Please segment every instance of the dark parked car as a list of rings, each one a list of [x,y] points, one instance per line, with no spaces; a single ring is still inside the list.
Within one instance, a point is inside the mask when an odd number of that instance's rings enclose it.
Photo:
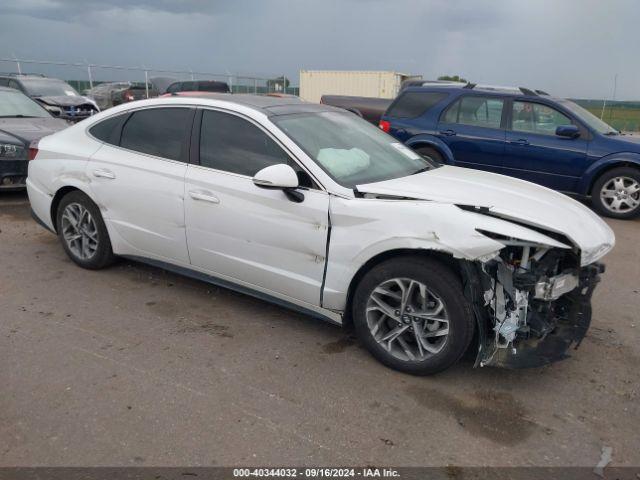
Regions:
[[[542,91],[519,88],[480,86],[472,84],[437,84],[427,83],[405,87],[382,116],[378,126],[420,153],[443,163],[500,173],[529,181],[582,198],[590,198],[594,207],[603,215],[625,219],[640,215],[640,137],[620,133],[572,101],[551,96]],[[343,98],[341,107],[349,108]]]
[[[173,83],[168,86],[165,93],[173,93],[191,91],[207,92],[226,93],[231,93],[231,90],[227,82],[206,80],[195,80],[193,81],[178,81]]]
[[[72,122],[79,121],[100,111],[94,101],[80,95],[76,90],[63,80],[37,75],[9,75],[0,77],[0,85],[16,89],[38,102],[53,115]]]
[[[151,83],[147,88],[144,83],[120,82],[109,82],[100,84],[91,89],[86,91],[86,96],[94,100],[98,107],[102,110],[118,105],[132,101],[139,100],[147,98],[147,89],[149,98],[158,97],[158,91]]]
[[[320,103],[338,107],[351,111],[355,113],[371,123],[378,125],[383,114],[393,101],[390,99],[333,95],[323,95],[321,99]]]
[[[0,190],[24,188],[27,174],[28,155],[30,142],[63,129],[70,125],[66,122],[53,117],[40,105],[14,89],[4,87],[0,87]]]

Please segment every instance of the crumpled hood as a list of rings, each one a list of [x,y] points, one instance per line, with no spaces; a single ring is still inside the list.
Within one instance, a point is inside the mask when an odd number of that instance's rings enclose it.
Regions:
[[[448,166],[443,166],[433,170],[410,176],[357,186],[357,190],[362,193],[389,195],[407,197],[466,206],[487,208],[493,214],[501,217],[562,234],[569,238],[582,252],[583,264],[591,263],[609,251],[615,243],[615,237],[612,231],[604,221],[587,207],[565,195],[529,182],[501,175],[471,169]]]
[[[35,100],[48,105],[55,106],[60,106],[64,107],[69,106],[94,105],[93,101],[85,97],[76,95],[62,95],[60,96],[49,96],[35,97]]]
[[[0,138],[12,141],[18,141],[27,145],[32,141],[54,133],[63,129],[70,125],[63,120],[50,117],[44,117],[42,118],[0,118]]]

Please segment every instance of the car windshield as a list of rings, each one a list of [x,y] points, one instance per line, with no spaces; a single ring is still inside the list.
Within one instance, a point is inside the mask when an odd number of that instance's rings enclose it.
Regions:
[[[586,109],[573,102],[568,100],[563,100],[561,103],[583,122],[598,133],[606,135],[617,134],[618,131],[605,122],[601,120]]]
[[[66,82],[60,80],[41,78],[43,79],[22,79],[21,81],[25,87],[29,95],[34,97],[57,96],[79,96],[78,92]]]
[[[34,117],[41,118],[52,117],[49,113],[37,103],[21,93],[16,91],[0,91],[0,118],[13,117]]]
[[[301,148],[328,174],[338,183],[351,189],[357,185],[381,181],[410,175],[432,169],[435,165],[369,123],[351,113],[330,112],[294,114],[271,117],[275,124],[282,130]]]

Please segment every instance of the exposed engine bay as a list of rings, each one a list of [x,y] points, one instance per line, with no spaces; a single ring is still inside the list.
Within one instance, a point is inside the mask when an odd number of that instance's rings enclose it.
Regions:
[[[567,357],[567,352],[571,346],[577,347],[589,328],[591,317],[590,298],[604,268],[600,263],[580,268],[579,254],[574,250],[533,245],[516,240],[500,239],[507,246],[494,258],[483,263],[466,264],[467,278],[471,273],[477,282],[469,282],[469,289],[478,321],[480,346],[475,365],[491,365],[516,368],[541,366]]]

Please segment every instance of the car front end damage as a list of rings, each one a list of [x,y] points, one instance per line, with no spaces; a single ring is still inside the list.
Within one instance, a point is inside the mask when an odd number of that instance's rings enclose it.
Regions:
[[[582,267],[580,252],[575,249],[551,247],[532,244],[513,239],[495,238],[506,246],[496,256],[483,262],[464,260],[462,266],[465,280],[465,293],[472,303],[478,326],[478,349],[475,366],[496,366],[510,368],[539,367],[568,357],[570,349],[576,349],[586,334],[591,322],[591,298],[605,265],[595,262]]]
[[[11,143],[3,143],[0,137],[0,190],[9,190],[23,188],[26,186],[27,169],[28,164],[27,159],[27,148],[23,145]]]
[[[73,123],[78,122],[100,112],[95,102],[85,97],[75,96],[47,96],[45,97],[32,97],[55,117]]]

